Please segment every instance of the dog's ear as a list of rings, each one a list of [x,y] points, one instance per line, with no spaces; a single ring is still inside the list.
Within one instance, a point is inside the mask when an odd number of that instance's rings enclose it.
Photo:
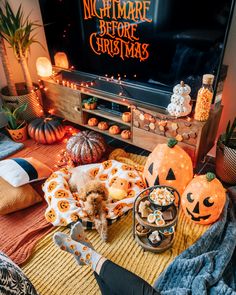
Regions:
[[[87,196],[87,192],[86,187],[84,187],[80,189],[78,193],[79,194],[79,198],[83,201],[86,201]]]
[[[109,195],[109,194],[108,190],[105,185],[106,184],[102,184],[101,186],[103,193],[105,202],[107,199],[108,201]]]

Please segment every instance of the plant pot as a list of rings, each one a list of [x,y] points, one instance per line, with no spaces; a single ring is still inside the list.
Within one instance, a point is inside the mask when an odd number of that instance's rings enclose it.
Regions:
[[[25,83],[16,83],[17,93],[20,95],[14,96],[10,96],[8,91],[8,87],[7,86],[1,89],[1,96],[4,103],[9,107],[14,106],[12,107],[17,107],[23,103],[27,103],[28,105],[27,109],[26,110],[22,115],[22,119],[29,121],[35,119],[36,117],[40,117],[44,114],[41,111],[42,108],[40,106],[41,102],[42,102],[40,89],[39,88],[37,84],[34,84],[35,88],[35,92],[28,93],[26,88]]]
[[[96,102],[91,104],[85,103],[84,104],[85,109],[89,110],[93,110],[97,108],[97,103]]]
[[[13,130],[7,128],[7,130],[10,135],[13,141],[14,140],[16,142],[25,142],[23,141],[27,140],[28,136],[27,129],[27,124],[25,124],[22,128]]]
[[[217,177],[221,179],[224,182],[229,184],[234,185],[236,184],[236,150],[232,148],[228,147],[221,143],[218,143],[216,151],[216,173]]]

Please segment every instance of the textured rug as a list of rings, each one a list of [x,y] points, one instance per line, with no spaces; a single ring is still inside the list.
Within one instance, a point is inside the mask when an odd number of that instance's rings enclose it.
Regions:
[[[96,231],[87,231],[89,238],[97,251],[119,265],[133,272],[152,284],[166,267],[173,261],[173,259],[195,242],[209,227],[194,224],[189,222],[181,211],[179,216],[179,220],[174,244],[172,248],[161,254],[155,254],[148,252],[144,252],[142,248],[134,241],[132,233],[132,216],[131,211],[128,216],[115,223],[109,227],[109,243],[102,242]],[[41,295],[60,295],[64,294],[71,295],[90,295],[100,294],[99,290],[91,270],[86,266],[78,266],[74,261],[72,256],[62,251],[55,247],[52,241],[52,236],[55,231],[63,231],[67,233],[70,231],[64,228],[57,228],[38,243],[32,257],[23,267],[24,271]],[[130,158],[137,163],[143,165],[147,158],[130,154]]]

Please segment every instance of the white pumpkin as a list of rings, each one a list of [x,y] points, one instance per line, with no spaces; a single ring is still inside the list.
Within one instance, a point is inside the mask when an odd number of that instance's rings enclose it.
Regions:
[[[191,90],[190,86],[186,84],[182,81],[181,80],[180,84],[177,84],[173,89],[174,94],[185,95],[189,95],[191,91]]]

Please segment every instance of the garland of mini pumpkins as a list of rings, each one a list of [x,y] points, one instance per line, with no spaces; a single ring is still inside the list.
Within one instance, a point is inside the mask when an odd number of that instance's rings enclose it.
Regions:
[[[186,216],[191,220],[196,223],[202,224],[206,225],[215,222],[219,218],[222,211],[225,205],[226,199],[226,195],[225,190],[220,181],[216,177],[214,173],[209,172],[205,175],[201,175],[197,176],[189,183],[182,196],[181,201],[183,210]]]
[[[28,124],[28,135],[38,143],[43,144],[51,144],[61,140],[64,136],[65,134],[65,130],[63,126],[61,125],[61,121],[58,119],[54,117],[44,117],[40,118],[37,118]]]
[[[147,186],[151,187],[155,185],[165,185],[174,187],[180,194],[182,194],[187,185],[193,177],[193,169],[192,162],[190,157],[181,147],[177,145],[178,141],[175,139],[169,139],[168,143],[162,144],[158,144],[151,154],[149,156],[145,165],[144,170],[143,176],[146,182]]]

